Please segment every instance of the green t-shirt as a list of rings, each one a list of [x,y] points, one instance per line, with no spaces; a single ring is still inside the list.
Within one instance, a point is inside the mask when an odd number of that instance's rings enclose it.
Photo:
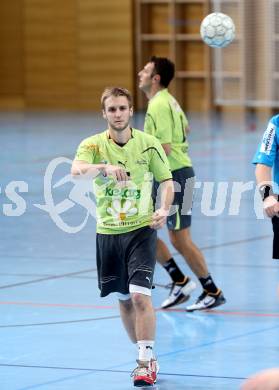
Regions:
[[[90,137],[82,141],[78,148],[75,159],[84,161],[94,164],[105,163],[124,167],[130,178],[125,187],[111,177],[105,177],[100,173],[93,181],[94,192],[96,197],[97,219],[97,232],[104,234],[117,234],[124,233],[149,225],[151,221],[151,217],[153,213],[153,205],[151,197],[151,193],[153,177],[160,182],[172,178],[168,161],[161,145],[155,137],[146,134],[139,130],[132,129],[132,138],[123,146],[117,145],[109,136],[108,130],[96,135]]]
[[[172,171],[185,167],[191,167],[192,165],[190,157],[188,155],[188,150],[189,146],[187,140],[186,141],[185,129],[188,125],[188,121],[184,113],[175,98],[169,93],[167,89],[163,89],[151,98],[149,102],[144,125],[144,131],[148,134],[155,136],[159,140],[161,144],[171,144],[171,151],[168,157],[170,167]]]

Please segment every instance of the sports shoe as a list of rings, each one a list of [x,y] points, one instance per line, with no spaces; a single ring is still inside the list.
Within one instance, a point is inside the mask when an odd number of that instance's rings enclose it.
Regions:
[[[196,303],[191,305],[186,308],[186,311],[191,312],[197,310],[204,310],[213,308],[221,305],[225,303],[227,301],[226,300],[221,290],[220,290],[215,294],[210,293],[205,290],[204,290],[197,300]]]
[[[164,309],[170,308],[174,306],[182,303],[186,301],[190,298],[190,295],[192,292],[196,287],[196,283],[194,282],[188,277],[186,280],[187,281],[183,284],[177,284],[173,283],[170,292],[169,297],[161,304],[161,308]]]
[[[156,383],[157,379],[157,374],[159,370],[159,366],[157,360],[154,358],[146,365],[138,360],[137,361],[138,365],[133,371],[130,376],[133,377],[134,385],[135,387],[152,386]]]

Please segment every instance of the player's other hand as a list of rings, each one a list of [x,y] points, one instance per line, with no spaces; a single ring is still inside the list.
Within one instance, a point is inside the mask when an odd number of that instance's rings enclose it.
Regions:
[[[152,228],[157,230],[158,229],[162,228],[166,222],[167,217],[169,212],[164,209],[160,208],[161,209],[157,209],[153,214],[152,219],[150,226]]]
[[[252,377],[245,381],[241,387],[241,390],[278,390],[279,388],[279,368],[272,368],[274,369],[269,369],[258,373],[252,376]]]
[[[276,214],[278,217],[279,209],[279,203],[276,198],[272,195],[270,196],[269,196],[264,200],[263,207],[265,212],[267,216],[271,218],[275,216]]]
[[[123,167],[107,164],[104,168],[103,170],[103,174],[108,177],[112,177],[115,180],[119,182],[127,182],[129,179],[129,175],[128,177],[127,173]]]

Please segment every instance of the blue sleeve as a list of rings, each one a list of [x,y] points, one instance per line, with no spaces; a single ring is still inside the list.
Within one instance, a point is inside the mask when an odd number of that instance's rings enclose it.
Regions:
[[[267,128],[264,133],[262,140],[258,147],[257,151],[255,154],[252,162],[255,164],[260,163],[272,167],[274,163],[278,149],[278,138],[279,126],[278,128],[279,120],[279,116],[277,116],[272,118],[268,124]]]

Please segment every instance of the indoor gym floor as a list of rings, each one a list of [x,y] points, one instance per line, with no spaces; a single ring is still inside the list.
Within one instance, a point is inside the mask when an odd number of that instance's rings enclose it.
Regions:
[[[0,390],[23,390],[40,389],[53,390],[102,389],[122,390],[133,389],[129,373],[134,369],[137,351],[129,341],[120,321],[116,298],[112,296],[100,300],[97,288],[95,254],[95,220],[90,214],[87,222],[85,208],[67,199],[73,184],[66,179],[70,166],[68,160],[73,158],[77,146],[82,139],[106,127],[99,115],[79,114],[27,114],[1,113],[0,118],[1,169],[0,238]],[[200,186],[196,192],[193,213],[192,237],[202,249],[213,277],[223,290],[228,302],[224,306],[208,312],[185,313],[185,304],[171,311],[157,311],[157,329],[156,350],[161,368],[156,390],[237,390],[244,379],[258,370],[279,365],[279,300],[277,294],[279,275],[278,265],[271,257],[272,234],[270,221],[257,218],[254,209],[254,167],[250,164],[268,117],[257,123],[255,131],[247,131],[245,123],[240,120],[210,118],[191,115],[190,151]],[[203,195],[204,182],[228,182],[228,191],[224,210],[215,216],[206,216]],[[166,272],[157,265],[153,295],[154,304],[157,309],[169,291],[164,287],[170,282]],[[235,216],[230,199],[233,182],[250,183],[253,189],[244,193],[241,199],[239,214]],[[66,158],[54,169],[51,183],[43,180],[49,163],[59,157]],[[12,203],[14,181],[22,181],[28,185],[20,184],[22,203]],[[76,234],[62,231],[61,226],[77,227],[82,224],[86,225]],[[190,272],[181,257],[171,250],[185,272]],[[36,207],[47,203],[56,213]],[[142,127],[142,116],[137,116],[136,126]],[[194,301],[201,291],[198,287],[190,301]],[[49,186],[53,197],[43,197]],[[168,241],[165,229],[158,234]],[[18,211],[21,216],[6,216]]]

